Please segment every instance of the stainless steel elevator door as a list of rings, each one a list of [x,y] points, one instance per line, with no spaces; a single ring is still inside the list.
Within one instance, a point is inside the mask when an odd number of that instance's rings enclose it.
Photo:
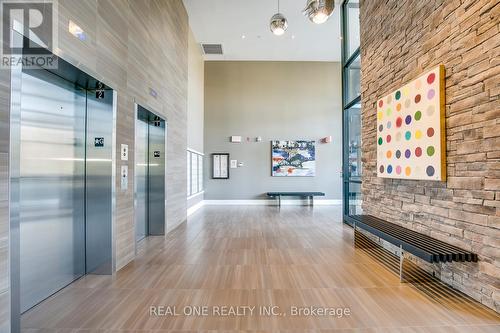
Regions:
[[[148,203],[149,214],[149,235],[164,235],[165,231],[165,121],[157,119],[150,122],[149,127],[149,199]]]
[[[103,99],[96,99],[96,91],[88,90],[87,95],[87,137],[86,160],[86,273],[99,274],[112,274],[112,229],[111,225],[112,215],[112,175],[113,105],[113,91],[105,91]]]
[[[39,70],[36,77],[22,72],[21,94],[20,155],[19,201],[20,223],[20,300],[21,312],[25,311],[84,274],[85,270],[84,198],[85,120],[85,91],[76,89],[74,85],[48,72]]]
[[[148,123],[147,119],[136,118],[136,147],[135,182],[136,190],[135,188],[136,204],[135,212],[136,230],[136,241],[139,241],[146,237],[148,233],[148,152]]]

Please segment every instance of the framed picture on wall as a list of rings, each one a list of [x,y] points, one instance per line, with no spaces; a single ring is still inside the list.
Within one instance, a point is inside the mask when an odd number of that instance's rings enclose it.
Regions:
[[[229,159],[229,153],[214,153],[210,156],[212,156],[212,179],[229,179],[229,168],[230,164]]]
[[[271,140],[272,150],[272,177],[314,177],[316,172],[316,164],[315,141],[305,140],[290,140],[286,141],[280,140]]]
[[[446,181],[446,148],[445,125],[445,71],[444,66],[440,65],[378,100],[377,109],[377,176],[385,178]]]

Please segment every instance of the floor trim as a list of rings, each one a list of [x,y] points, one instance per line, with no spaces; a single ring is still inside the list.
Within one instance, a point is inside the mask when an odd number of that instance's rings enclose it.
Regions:
[[[257,200],[204,200],[204,205],[266,205],[273,206],[278,205],[278,201],[273,199],[265,199],[261,200],[255,199]],[[314,205],[332,206],[337,205],[342,205],[342,200],[328,199],[314,199]],[[304,205],[308,204],[308,200],[283,200],[282,198],[281,203],[283,205]]]
[[[187,209],[187,217],[188,217],[193,214],[198,210],[202,208],[205,204],[205,202],[206,201],[202,200],[201,201],[192,206]]]
[[[215,205],[213,206],[222,205],[256,205],[277,206],[279,201],[271,199],[267,199],[261,200],[257,199],[255,200],[203,200],[188,208],[187,211],[187,216],[189,217],[204,206],[207,205]],[[342,200],[330,199],[317,199],[313,201],[315,206],[338,206],[342,205]],[[282,198],[281,203],[283,205],[309,205],[308,201],[304,199],[294,200],[283,200]]]

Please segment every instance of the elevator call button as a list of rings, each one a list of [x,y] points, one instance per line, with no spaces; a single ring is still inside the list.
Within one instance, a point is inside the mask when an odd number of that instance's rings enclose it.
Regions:
[[[159,158],[160,156],[160,151],[154,151],[154,156],[155,158]]]
[[[124,161],[128,161],[128,145],[126,144],[121,144],[121,160]]]

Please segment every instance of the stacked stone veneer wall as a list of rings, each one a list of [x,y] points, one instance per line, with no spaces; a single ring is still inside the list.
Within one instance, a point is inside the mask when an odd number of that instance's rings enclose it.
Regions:
[[[363,0],[360,5],[361,34],[363,129],[362,135],[364,168],[362,193],[364,213],[371,214],[475,252],[479,255],[479,263],[458,263],[435,265],[430,267],[443,281],[495,310],[500,312],[500,45],[500,2],[496,0]],[[376,178],[376,100],[439,64],[444,64],[446,69],[446,119],[447,175],[447,182],[396,180]]]

